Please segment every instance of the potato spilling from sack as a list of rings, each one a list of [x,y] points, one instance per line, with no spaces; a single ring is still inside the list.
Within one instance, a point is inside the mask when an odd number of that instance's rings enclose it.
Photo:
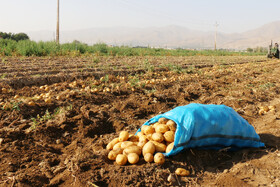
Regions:
[[[121,131],[118,138],[113,139],[112,141],[107,144],[106,149],[110,151],[108,155],[108,159],[115,160],[117,165],[125,165],[127,162],[131,164],[137,164],[141,158],[141,154],[146,162],[154,162],[158,164],[163,164],[165,161],[164,155],[161,153],[168,153],[173,149],[174,145],[175,133],[177,126],[175,122],[166,118],[160,118],[156,123],[149,125],[143,125],[140,132],[135,135],[131,135],[126,131]]]

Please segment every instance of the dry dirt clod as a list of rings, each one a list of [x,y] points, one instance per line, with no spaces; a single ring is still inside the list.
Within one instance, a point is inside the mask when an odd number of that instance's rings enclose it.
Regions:
[[[3,138],[0,138],[0,146],[4,140]]]
[[[175,178],[174,174],[170,174],[167,179],[167,181],[172,183],[176,182],[176,178]]]

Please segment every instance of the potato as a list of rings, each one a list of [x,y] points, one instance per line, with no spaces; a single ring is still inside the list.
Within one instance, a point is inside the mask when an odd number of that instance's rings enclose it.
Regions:
[[[190,171],[187,170],[182,168],[177,168],[175,172],[176,175],[182,176],[186,176],[190,175]]]
[[[161,125],[156,126],[155,131],[160,133],[164,133],[170,130],[168,126],[164,124],[159,124]]]
[[[138,132],[136,136],[140,137],[139,138],[145,134],[142,132]]]
[[[154,157],[153,154],[149,153],[146,153],[144,156],[144,160],[147,162],[153,162],[154,161]]]
[[[36,104],[35,105],[34,101],[30,101],[26,104],[29,106],[35,106]]]
[[[269,110],[275,110],[276,107],[273,105],[269,106],[268,105]]]
[[[132,145],[128,147],[123,150],[123,154],[128,155],[130,153],[135,153],[139,155],[140,155],[142,151],[141,148],[141,147],[133,145]]]
[[[158,164],[163,164],[165,162],[165,158],[163,154],[161,153],[156,153],[154,157],[154,162]]]
[[[173,131],[168,131],[166,132],[165,132],[163,136],[164,136],[164,140],[167,142],[174,142],[175,132]]]
[[[168,120],[167,118],[161,118],[157,121],[161,124],[166,124]]]
[[[124,149],[132,145],[134,145],[134,143],[130,141],[125,141],[121,143],[121,148]]]
[[[138,142],[139,141],[139,137],[136,135],[130,135],[128,141],[134,142]]]
[[[116,160],[117,155],[122,153],[122,149],[119,148],[115,150],[111,150],[108,155],[108,159],[112,160]]]
[[[264,106],[263,109],[266,113],[267,112],[269,111],[269,107],[268,106]]]
[[[173,142],[169,144],[166,149],[166,153],[168,153],[172,150],[174,146],[174,142]]]
[[[158,125],[159,125],[161,124],[157,122],[152,125],[155,129]]]
[[[147,134],[146,137],[149,141],[152,140],[153,140],[152,137],[153,134]]]
[[[157,152],[165,152],[166,150],[166,145],[165,144],[154,141],[150,141],[155,145],[156,151]]]
[[[131,164],[136,164],[139,160],[139,155],[135,153],[129,153],[127,157],[128,158],[128,162]]]
[[[128,159],[127,160],[127,156],[123,154],[118,154],[116,158],[116,162],[117,164],[122,166],[126,164]]]
[[[14,99],[18,99],[20,96],[19,95],[15,95],[14,98]]]
[[[164,135],[163,137],[162,133],[160,133],[156,132],[158,133],[153,133],[152,138],[152,140],[159,142],[162,142],[164,139]]]
[[[152,126],[144,125],[141,127],[141,130],[145,135],[152,134],[156,131],[155,130]]]
[[[107,150],[112,150],[114,145],[120,141],[118,140],[120,139],[117,138],[113,139],[111,142],[110,141],[106,147]]]
[[[146,141],[142,141],[138,142],[137,146],[141,148],[143,148],[143,146],[148,142]]]
[[[262,109],[260,110],[259,110],[258,114],[260,115],[264,115],[266,112]]]
[[[175,122],[171,120],[169,120],[166,124],[169,128],[171,131],[176,131],[177,126]]]
[[[144,135],[145,133],[144,134],[145,129],[149,126],[148,125],[144,125],[142,126],[141,127],[141,131]]]
[[[154,153],[156,149],[154,144],[150,141],[144,145],[142,150],[143,156],[147,153],[149,153],[154,154]]]
[[[120,142],[116,143],[113,147],[113,150],[115,150],[119,148],[121,148],[121,146],[122,142]]]
[[[147,142],[147,138],[146,135],[144,135],[139,138],[139,142]]]
[[[129,133],[126,131],[121,131],[119,137],[119,141],[123,142],[124,141],[128,140],[129,136]]]

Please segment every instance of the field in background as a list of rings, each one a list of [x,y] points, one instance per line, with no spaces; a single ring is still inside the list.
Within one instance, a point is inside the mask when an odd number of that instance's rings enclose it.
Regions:
[[[280,90],[279,76],[280,72],[280,60],[268,60],[263,56],[158,56],[140,56],[128,57],[96,56],[73,57],[1,57],[0,62],[0,166],[0,185],[7,186],[21,185],[38,186],[50,185],[55,186],[94,186],[93,184],[101,186],[168,186],[167,176],[180,166],[191,171],[191,176],[178,178],[174,185],[193,186],[235,186],[280,185],[280,174],[279,170],[280,156],[279,148],[280,144],[280,100],[279,96]],[[171,158],[167,158],[165,163],[161,166],[140,161],[136,166],[118,166],[108,159],[105,147],[121,130],[127,130],[133,134],[145,121],[160,113],[168,111],[177,106],[189,104],[193,102],[207,104],[224,104],[231,107],[254,126],[262,141],[266,144],[266,148],[260,149],[246,149],[235,152],[221,151],[189,150]],[[266,106],[275,106],[276,110],[270,111],[263,115],[259,115],[260,108]]]
[[[54,42],[36,42],[28,40],[22,40],[17,42],[12,40],[6,39],[0,39],[0,56],[68,56],[72,57],[85,56],[93,56],[91,55],[100,56],[194,56],[198,55],[207,56],[247,56],[266,55],[266,52],[253,52],[253,50],[249,52],[232,52],[225,50],[220,50],[216,51],[210,50],[191,50],[181,49],[143,48],[135,48],[123,46],[121,47],[110,47],[105,44],[101,44],[89,45],[81,43],[77,41],[75,42],[58,45]]]
[[[177,73],[187,73],[191,74],[200,70],[200,68],[217,66],[222,65],[229,65],[259,62],[266,61],[266,57],[262,56],[200,56],[178,57],[169,56],[165,57],[155,57],[151,56],[147,57],[113,57],[96,56],[92,57],[75,58],[67,57],[46,57],[42,58],[36,57],[28,57],[30,58],[22,57],[3,57],[0,61],[0,81],[15,87],[20,87],[36,85],[38,86],[66,81],[72,81],[78,78],[83,78],[92,77],[99,78],[110,74],[116,76],[124,76],[129,75],[144,74],[148,72],[165,72],[169,71]]]

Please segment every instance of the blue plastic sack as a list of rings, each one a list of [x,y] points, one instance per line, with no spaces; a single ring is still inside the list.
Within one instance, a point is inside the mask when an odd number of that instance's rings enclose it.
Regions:
[[[165,153],[166,156],[172,156],[186,149],[191,148],[213,149],[217,150],[225,148],[229,148],[231,150],[236,150],[241,148],[256,147],[254,148],[264,147],[264,143],[261,142],[259,135],[255,131],[254,127],[251,125],[235,111],[231,108],[224,105],[212,105],[196,104],[195,103],[184,106],[177,107],[172,110],[154,117],[147,121],[142,125],[149,125],[155,123],[162,117],[173,120],[177,124],[177,128],[175,134],[174,146],[173,150],[168,153]],[[142,130],[140,128],[136,133],[136,134]]]

